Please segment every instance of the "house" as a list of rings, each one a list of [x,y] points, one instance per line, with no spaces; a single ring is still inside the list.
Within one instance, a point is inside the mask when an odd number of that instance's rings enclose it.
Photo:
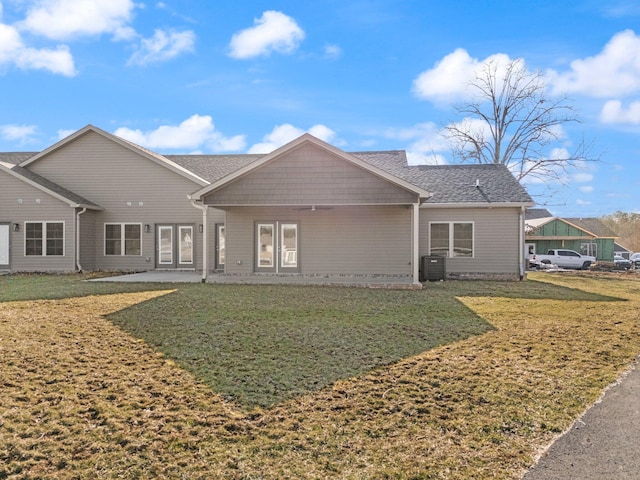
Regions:
[[[598,218],[562,218],[553,216],[545,209],[529,209],[526,214],[525,225],[526,256],[537,253],[543,253],[550,249],[563,248],[574,250],[582,254],[593,256],[598,260],[613,261],[617,235]]]
[[[213,272],[230,275],[388,276],[419,285],[419,263],[422,256],[439,255],[446,257],[446,275],[451,278],[524,278],[524,210],[534,204],[527,193],[503,165],[408,166],[404,151],[362,152],[348,153],[306,134],[267,155],[161,155],[89,125],[41,152],[0,154],[0,269],[15,271],[51,271],[187,269],[202,272],[203,282]]]

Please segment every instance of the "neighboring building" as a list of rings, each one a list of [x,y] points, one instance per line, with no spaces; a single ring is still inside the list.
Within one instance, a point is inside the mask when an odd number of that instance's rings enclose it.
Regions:
[[[582,254],[594,256],[598,260],[613,261],[615,242],[619,236],[597,218],[561,218],[552,216],[547,210],[539,209],[531,209],[526,212],[525,228],[526,256],[536,253],[545,253],[550,249],[564,248],[574,250]]]
[[[614,244],[614,253],[615,255],[619,255],[628,260],[633,252],[632,251],[616,242]]]
[[[0,153],[0,269],[12,271],[46,271],[188,269],[202,272],[204,281],[213,270],[228,274],[286,274],[336,276],[391,276],[418,284],[420,256],[446,255],[446,274],[454,278],[524,278],[524,210],[534,202],[504,165],[408,166],[404,151],[347,153],[307,134],[267,155],[160,155],[89,125],[39,153]]]

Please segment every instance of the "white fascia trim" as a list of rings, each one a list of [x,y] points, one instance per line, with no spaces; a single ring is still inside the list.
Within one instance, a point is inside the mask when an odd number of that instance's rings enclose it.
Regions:
[[[440,208],[490,208],[500,208],[527,207],[535,205],[533,202],[529,203],[511,202],[497,202],[495,203],[425,203],[421,204],[420,208],[424,209],[435,208],[433,209]]]
[[[335,147],[307,133],[306,133],[296,139],[266,155],[258,160],[193,193],[190,197],[199,200],[203,196],[252,171],[280,156],[299,147],[305,143],[310,143],[331,153],[387,181],[412,192],[420,196],[420,198],[427,198],[431,196],[430,193],[410,183],[391,175],[386,172],[363,161],[354,156]]]
[[[317,207],[341,207],[364,206],[404,206],[408,207],[413,205],[413,202],[402,202],[400,203],[341,203],[337,204],[321,203],[311,203],[289,204],[276,203],[240,204],[202,204],[202,205],[213,208],[245,207],[269,207],[296,208],[305,208],[314,206]],[[191,195],[187,197],[193,202],[201,202],[198,200],[194,200]]]

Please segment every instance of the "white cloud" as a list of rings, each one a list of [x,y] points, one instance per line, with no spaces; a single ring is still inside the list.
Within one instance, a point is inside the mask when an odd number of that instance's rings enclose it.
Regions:
[[[74,76],[76,72],[72,55],[71,55],[67,46],[61,45],[56,47],[56,49],[37,49],[25,46],[19,33],[14,27],[2,24],[0,24],[0,65],[14,65],[19,68],[25,70],[46,70],[56,74],[68,76]]]
[[[579,187],[580,192],[588,194],[593,193],[594,189],[594,187],[590,185],[588,185]]]
[[[129,39],[136,33],[128,26],[135,6],[133,0],[38,0],[34,6],[29,9],[25,20],[19,23],[19,28],[26,30],[33,34],[40,35],[53,40],[66,40],[84,36],[92,36],[106,33],[112,35],[116,39]]]
[[[410,165],[441,165],[449,163],[442,152],[447,151],[451,148],[436,123],[428,122],[415,125],[409,128],[389,129],[382,133],[383,137],[408,143],[409,144],[406,148],[407,154],[407,160]]]
[[[606,102],[601,111],[600,120],[604,123],[615,124],[613,123],[624,124],[640,124],[640,101],[636,101],[629,104],[628,108],[624,108],[620,100],[611,100]]]
[[[263,141],[254,145],[249,149],[248,153],[269,153],[303,135],[305,131],[290,124],[283,124],[277,126],[268,134],[263,137]],[[336,135],[334,131],[324,125],[318,124],[310,128],[307,132],[316,137],[326,142],[331,143],[334,139]]]
[[[449,103],[472,97],[474,89],[470,86],[488,65],[494,65],[497,69],[497,79],[502,78],[502,71],[506,71],[506,66],[513,61],[508,55],[499,53],[492,55],[481,61],[476,58],[472,58],[466,50],[459,48],[436,63],[434,67],[419,74],[413,83],[412,92],[419,98],[431,101],[435,103]]]
[[[324,49],[324,58],[330,60],[335,60],[341,57],[342,55],[342,48],[337,45],[326,45]]]
[[[592,202],[590,201],[579,199],[577,199],[576,202],[577,205],[584,206],[588,206],[592,204]]]
[[[428,155],[418,152],[407,150],[407,161],[408,165],[444,165],[449,164],[447,160],[443,155],[439,154],[434,154]]]
[[[265,11],[260,19],[254,19],[254,26],[241,31],[233,35],[230,44],[230,56],[239,59],[245,59],[263,55],[267,55],[273,52],[288,54],[295,51],[305,36],[304,32],[291,17],[277,11]]]
[[[549,158],[556,159],[568,160],[571,156],[570,152],[565,148],[553,148],[551,151]]]
[[[575,173],[573,176],[573,180],[579,183],[585,183],[593,181],[594,177],[594,175],[590,173],[582,172],[578,172],[580,173]]]
[[[173,32],[166,32],[157,28],[153,37],[141,40],[141,44],[137,51],[132,55],[128,61],[129,65],[146,65],[172,59],[183,53],[194,51],[195,35],[193,31]]]
[[[163,125],[152,131],[144,132],[123,127],[117,129],[114,134],[142,146],[153,149],[166,150],[192,150],[204,147],[214,152],[229,151],[237,151],[245,148],[245,135],[238,135],[231,137],[226,137],[215,129],[212,118],[208,116],[201,116],[196,114],[176,126]]]
[[[34,125],[13,125],[10,124],[6,125],[0,125],[0,136],[4,139],[11,141],[18,141],[22,143],[28,142],[37,131],[37,127]]]
[[[69,136],[77,131],[78,130],[72,129],[59,129],[57,132],[58,140],[61,140]]]
[[[599,54],[583,59],[578,59],[571,62],[569,72],[558,72],[550,69],[547,74],[554,93],[578,93],[599,98],[608,97],[618,97],[636,93],[640,91],[640,38],[631,29],[615,34]]]
[[[570,177],[566,172],[563,164],[558,162],[546,163],[541,158],[526,160],[523,164],[519,162],[512,163],[509,167],[516,178],[521,171],[530,171],[530,173],[520,180],[525,186],[540,185],[549,185],[553,184],[568,185],[571,181],[584,182],[592,181],[593,175],[585,173],[581,177],[579,172]],[[551,159],[561,159],[566,160],[572,157],[570,153],[566,148],[553,148],[546,158]],[[579,164],[577,168],[586,168],[584,164]]]

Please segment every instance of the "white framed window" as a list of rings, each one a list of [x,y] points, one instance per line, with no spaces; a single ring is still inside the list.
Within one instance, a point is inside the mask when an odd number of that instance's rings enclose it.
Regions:
[[[105,226],[105,247],[104,251],[106,256],[138,256],[142,255],[142,224],[136,223],[107,223]]]
[[[472,258],[474,255],[474,226],[473,222],[429,222],[430,231],[429,236],[430,242],[429,255],[440,256],[462,258]]]
[[[42,222],[25,222],[25,256],[64,256],[64,222],[51,222],[46,221]]]
[[[583,255],[597,257],[597,243],[581,243],[580,248],[580,253]]]

